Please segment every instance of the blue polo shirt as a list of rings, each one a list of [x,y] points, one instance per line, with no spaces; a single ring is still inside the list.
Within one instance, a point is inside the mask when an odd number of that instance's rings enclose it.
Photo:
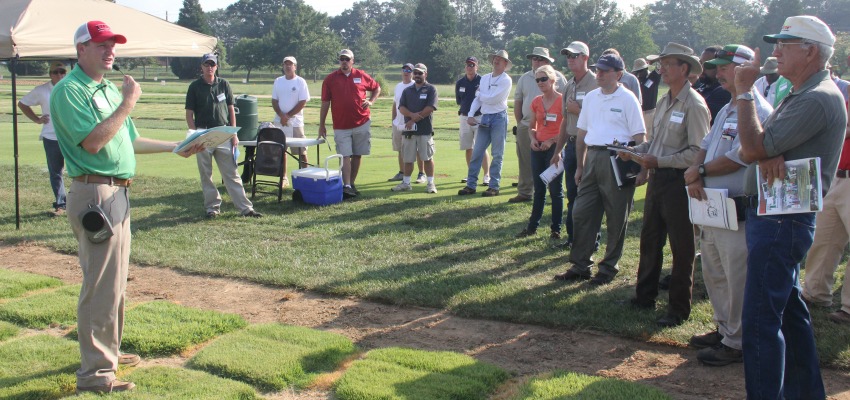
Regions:
[[[465,75],[458,80],[455,87],[456,102],[460,107],[457,115],[467,115],[470,109],[476,93],[480,84],[481,76],[477,74],[471,81]],[[476,116],[481,115],[480,110],[475,113]]]

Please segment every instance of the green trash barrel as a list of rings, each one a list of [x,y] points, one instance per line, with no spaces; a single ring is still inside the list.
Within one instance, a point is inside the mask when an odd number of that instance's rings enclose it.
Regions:
[[[258,132],[258,114],[257,97],[248,95],[241,95],[236,97],[235,107],[236,119],[236,124],[240,129],[237,134],[239,140],[247,141],[256,140]]]

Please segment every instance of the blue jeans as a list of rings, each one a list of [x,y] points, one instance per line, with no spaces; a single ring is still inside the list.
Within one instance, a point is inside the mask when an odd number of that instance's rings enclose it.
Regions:
[[[43,145],[46,156],[50,182],[55,199],[53,205],[54,209],[62,208],[66,209],[66,191],[63,180],[64,166],[64,159],[57,141],[55,140],[43,139]]]
[[[813,242],[815,213],[791,214],[759,217],[753,207],[748,210],[746,236],[748,249],[747,272],[742,319],[743,335],[742,339],[747,399],[825,399],[825,394],[809,312],[801,297],[801,288],[799,283],[800,263]]]
[[[534,187],[532,211],[527,228],[530,231],[535,231],[539,225],[545,204],[546,187],[547,187],[539,175],[550,166],[550,162],[554,154],[554,145],[545,151],[530,151],[530,156],[532,175]],[[561,220],[563,216],[563,189],[561,184],[562,178],[560,174],[549,182],[548,188],[551,200],[552,215],[550,228],[552,232],[561,232]]]
[[[490,179],[489,187],[495,190],[499,190],[500,186],[502,164],[507,134],[507,112],[503,111],[495,114],[483,114],[476,133],[472,156],[469,165],[467,181],[467,186],[473,189],[477,188],[478,172],[481,168],[483,157],[488,147],[492,144],[491,153],[492,157],[489,171]]]
[[[577,169],[577,165],[576,146],[575,142],[568,141],[565,147],[562,157],[564,161],[565,170],[564,175],[566,187],[566,194],[568,202],[566,215],[564,222],[567,234],[567,240],[571,242],[573,239],[573,219],[572,214],[575,201],[578,192],[578,188],[575,181],[575,176]]]

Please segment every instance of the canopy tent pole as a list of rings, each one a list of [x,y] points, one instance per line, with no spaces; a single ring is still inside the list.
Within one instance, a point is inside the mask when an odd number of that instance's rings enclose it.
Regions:
[[[12,113],[13,135],[14,171],[15,196],[16,230],[20,230],[20,209],[19,186],[19,160],[18,137],[18,123],[16,83],[16,72],[18,59],[17,55],[10,60],[11,70],[12,98]]]

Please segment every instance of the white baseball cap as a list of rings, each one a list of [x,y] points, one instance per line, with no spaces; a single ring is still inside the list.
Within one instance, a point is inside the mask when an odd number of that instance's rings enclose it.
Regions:
[[[803,15],[801,16],[793,16],[786,19],[779,34],[769,35],[763,35],[763,41],[770,43],[775,43],[780,39],[797,39],[797,38],[810,40],[825,44],[833,47],[835,42],[835,37],[828,26],[821,20],[814,16]]]

